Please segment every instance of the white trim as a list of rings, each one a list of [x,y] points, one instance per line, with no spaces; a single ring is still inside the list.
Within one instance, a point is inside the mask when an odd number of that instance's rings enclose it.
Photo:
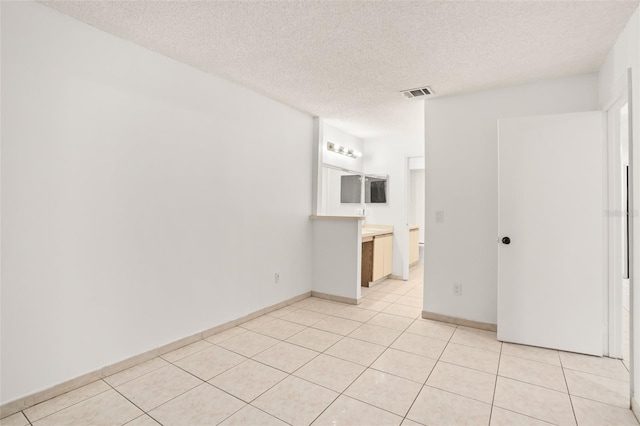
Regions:
[[[237,319],[229,321],[207,329],[122,360],[115,363],[70,379],[64,382],[56,384],[51,387],[5,403],[0,406],[0,418],[4,418],[38,404],[74,390],[100,379],[135,366],[141,363],[175,350],[197,341],[205,339],[246,322],[310,297],[312,292],[308,291],[283,301],[252,312]]]
[[[629,264],[628,268],[629,274],[629,294],[630,302],[629,306],[630,314],[630,358],[629,362],[630,366],[630,395],[633,401],[635,398],[635,347],[634,328],[635,318],[635,297],[634,293],[635,279],[635,239],[634,232],[636,215],[635,217],[634,191],[635,179],[636,181],[634,158],[634,113],[635,109],[633,91],[633,68],[627,68],[627,91],[629,126],[629,173],[632,178],[628,180],[628,204],[630,214],[628,224],[628,229],[629,241],[628,248]]]
[[[410,223],[411,191],[411,170],[424,170],[424,166],[422,168],[416,167],[412,167],[412,160],[422,159],[424,164],[424,155],[420,156],[405,156],[404,160],[405,164],[404,171],[404,198],[405,220],[405,228],[404,232],[406,232],[408,237]],[[405,257],[403,260],[403,280],[409,280],[409,271],[411,266],[409,263],[409,254],[408,250]],[[419,226],[425,227],[424,222]],[[409,245],[407,244],[407,250]],[[408,244],[408,238],[407,239]]]
[[[621,176],[621,161],[619,137],[621,130],[618,125],[620,108],[627,103],[627,97],[623,91],[615,101],[611,102],[607,111],[607,140],[605,157],[606,165],[606,185],[605,189],[606,223],[605,231],[606,253],[604,269],[605,273],[605,292],[604,296],[605,304],[605,336],[604,355],[614,358],[622,358],[622,320],[621,316],[622,308],[622,270],[621,266],[622,252],[621,248],[622,218],[619,214],[621,203],[621,189],[622,185]]]
[[[327,163],[321,163],[321,167],[349,173],[356,174],[363,176],[365,175],[365,173],[337,166]]]
[[[621,285],[617,287],[616,282],[622,280],[622,271],[620,266],[621,252],[621,218],[609,213],[616,211],[621,202],[620,192],[621,182],[620,147],[618,141],[618,135],[614,133],[615,127],[611,125],[614,108],[618,108],[626,102],[630,104],[628,76],[624,75],[614,83],[611,96],[603,105],[603,109],[606,113],[607,129],[607,141],[605,151],[605,168],[606,172],[605,187],[605,213],[606,217],[605,236],[605,262],[604,266],[605,274],[604,305],[603,355],[615,358],[622,358],[621,326],[622,318],[616,314],[621,312],[622,306],[622,292]]]
[[[602,111],[608,111],[621,97],[629,95],[628,88],[627,75],[625,74],[614,83],[610,98],[602,105]]]
[[[363,220],[366,218],[363,216],[342,216],[320,215],[311,215],[310,214],[309,219],[314,220]]]
[[[404,228],[402,232],[405,232],[408,236],[410,201],[411,196],[410,191],[410,164],[411,164],[409,156],[405,156],[404,160],[404,214],[405,212]],[[402,262],[402,280],[409,280],[409,276],[408,243],[406,249],[407,249],[406,256],[403,257]]]

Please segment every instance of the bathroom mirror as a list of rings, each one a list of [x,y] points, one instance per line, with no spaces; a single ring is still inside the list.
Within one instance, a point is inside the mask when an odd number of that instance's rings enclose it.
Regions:
[[[340,198],[340,203],[361,203],[362,193],[362,175],[341,175]]]
[[[387,203],[388,181],[388,176],[370,175],[365,175],[365,183],[364,187],[365,195],[365,203],[374,204],[382,204]]]

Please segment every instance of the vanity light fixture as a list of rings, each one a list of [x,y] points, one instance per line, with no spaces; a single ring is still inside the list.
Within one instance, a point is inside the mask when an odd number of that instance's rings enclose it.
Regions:
[[[362,157],[362,152],[336,144],[332,142],[327,142],[327,149],[330,151],[347,156],[354,158],[358,158]]]

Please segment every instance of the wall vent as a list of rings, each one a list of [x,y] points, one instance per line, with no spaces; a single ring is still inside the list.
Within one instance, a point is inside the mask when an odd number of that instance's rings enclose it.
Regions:
[[[434,93],[432,89],[428,86],[424,86],[426,87],[405,90],[401,91],[405,96],[406,97],[410,99],[427,96],[432,94]]]

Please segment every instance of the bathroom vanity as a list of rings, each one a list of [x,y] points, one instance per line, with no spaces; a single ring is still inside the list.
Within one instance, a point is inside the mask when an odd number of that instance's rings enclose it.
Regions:
[[[362,231],[362,251],[361,274],[361,285],[367,287],[383,280],[392,274],[393,256],[393,226],[385,225],[372,225],[364,224]]]

